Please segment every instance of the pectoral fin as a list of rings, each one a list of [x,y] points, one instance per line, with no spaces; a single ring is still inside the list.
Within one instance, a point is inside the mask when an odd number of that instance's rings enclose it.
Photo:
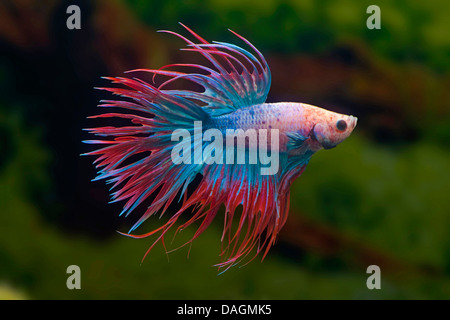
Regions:
[[[288,144],[287,145],[289,149],[297,149],[303,146],[304,142],[309,138],[304,136],[297,132],[291,132],[293,133],[288,133],[287,135],[289,138]]]

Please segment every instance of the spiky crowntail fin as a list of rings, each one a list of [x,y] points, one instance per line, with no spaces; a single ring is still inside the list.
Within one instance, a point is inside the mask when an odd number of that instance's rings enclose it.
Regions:
[[[303,170],[307,162],[294,164],[288,159],[283,159],[284,169],[279,174],[261,176],[257,165],[235,165],[175,164],[171,159],[171,152],[175,144],[171,139],[172,132],[177,129],[185,129],[192,132],[194,121],[208,122],[212,117],[232,112],[242,107],[263,103],[270,88],[270,71],[262,55],[247,40],[236,34],[256,52],[260,60],[246,50],[232,44],[217,42],[211,44],[189,29],[185,27],[200,43],[196,44],[180,35],[169,31],[187,42],[189,50],[199,52],[212,64],[213,68],[191,64],[174,64],[155,70],[141,69],[137,70],[170,77],[157,88],[141,80],[117,77],[108,79],[127,88],[100,88],[130,100],[114,100],[102,101],[101,107],[120,108],[140,112],[143,116],[127,113],[106,113],[90,118],[105,118],[116,117],[130,120],[134,126],[118,127],[100,127],[87,130],[98,136],[109,138],[104,140],[90,140],[85,143],[107,145],[100,149],[87,153],[98,157],[94,162],[100,171],[94,180],[106,179],[116,191],[112,195],[112,201],[126,201],[122,213],[126,216],[151,195],[156,196],[150,206],[126,235],[137,238],[147,237],[159,233],[158,238],[148,250],[144,258],[158,241],[164,241],[164,236],[169,229],[174,226],[182,213],[192,206],[198,207],[189,220],[178,227],[177,231],[202,218],[202,223],[189,243],[196,238],[210,225],[221,205],[225,204],[225,219],[222,237],[222,256],[224,261],[217,266],[228,268],[240,261],[256,248],[256,254],[263,252],[263,259],[286,220],[289,206],[289,185]],[[164,213],[180,191],[185,196],[181,208],[161,227],[149,233],[138,235],[130,234],[145,220],[159,211]],[[186,79],[200,85],[206,90],[202,93],[186,90],[168,90],[164,87],[177,79]],[[203,177],[195,191],[190,197],[186,197],[186,189],[199,172]],[[238,205],[242,205],[242,211],[235,232],[231,235],[233,218]],[[186,67],[197,68],[198,73],[186,73],[168,70],[170,67]],[[130,164],[123,162],[146,152],[152,153]]]

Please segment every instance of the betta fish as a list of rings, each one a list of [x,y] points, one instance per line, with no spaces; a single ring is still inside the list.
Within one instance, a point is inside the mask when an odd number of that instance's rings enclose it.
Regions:
[[[264,260],[288,217],[290,185],[304,170],[313,154],[320,150],[333,148],[348,137],[356,126],[358,118],[333,112],[308,104],[293,102],[266,103],[266,99],[271,85],[271,74],[265,58],[247,39],[229,30],[247,46],[248,50],[234,44],[222,42],[209,42],[182,24],[193,40],[171,31],[161,31],[180,37],[188,46],[180,50],[196,52],[205,59],[205,64],[171,64],[158,69],[140,69],[128,71],[149,73],[153,80],[145,81],[136,77],[104,77],[119,86],[100,88],[120,97],[116,100],[101,100],[99,107],[118,109],[122,112],[103,113],[89,118],[118,118],[129,122],[127,126],[110,126],[85,129],[102,139],[84,141],[102,147],[86,154],[98,157],[94,160],[99,173],[94,180],[106,179],[112,186],[111,202],[125,201],[121,215],[127,216],[148,198],[151,202],[126,235],[134,238],[157,237],[142,259],[160,241],[165,247],[164,235],[176,225],[175,234],[194,223],[199,225],[189,244],[206,230],[218,214],[220,208],[224,205],[221,260],[216,266],[225,270],[245,260],[251,261],[260,254]],[[172,211],[166,223],[151,232],[140,234],[133,233],[145,220],[159,212],[161,217],[176,200],[180,208]],[[189,90],[175,85],[178,80],[186,80],[202,90]],[[155,86],[155,76],[164,78],[164,82]],[[242,144],[230,144],[238,139]],[[195,190],[188,190],[188,185],[193,185]]]

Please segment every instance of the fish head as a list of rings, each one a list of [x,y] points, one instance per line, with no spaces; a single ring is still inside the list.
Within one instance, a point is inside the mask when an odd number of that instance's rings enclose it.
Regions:
[[[312,132],[312,137],[318,142],[319,146],[325,149],[329,149],[333,148],[346,139],[352,132],[356,126],[357,122],[357,118],[353,116],[349,115],[345,115],[325,110],[322,109],[321,116],[317,118],[313,127]]]

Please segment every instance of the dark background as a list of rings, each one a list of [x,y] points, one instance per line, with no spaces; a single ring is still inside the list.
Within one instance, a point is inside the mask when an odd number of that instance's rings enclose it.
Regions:
[[[59,299],[109,299],[113,298],[154,299],[373,299],[446,299],[450,297],[450,207],[448,197],[450,182],[449,148],[450,144],[450,7],[447,1],[297,1],[253,0],[175,1],[113,0],[71,1],[3,0],[0,4],[0,298]],[[137,240],[119,236],[115,230],[127,231],[132,222],[118,217],[122,204],[109,204],[108,188],[104,182],[90,182],[95,175],[92,158],[78,156],[93,149],[80,141],[91,138],[81,129],[96,125],[85,117],[99,113],[97,101],[110,96],[92,88],[108,84],[100,76],[117,76],[136,68],[158,68],[168,63],[196,61],[194,56],[177,50],[185,44],[171,35],[155,33],[162,28],[185,34],[179,20],[207,39],[242,44],[226,28],[232,29],[250,40],[266,57],[273,76],[268,102],[287,101],[303,102],[359,117],[358,126],[350,138],[336,148],[316,154],[304,174],[292,185],[290,217],[275,246],[262,264],[257,260],[242,268],[234,268],[219,276],[212,265],[219,262],[222,216],[191,246],[183,248],[166,256],[162,245],[156,246],[144,262],[139,262],[153,239]],[[73,264],[81,267],[83,289],[71,291],[66,288],[66,268]],[[382,275],[382,290],[368,290],[366,268],[372,264],[379,265]],[[82,30],[68,30],[66,8],[72,4],[81,6]],[[381,9],[381,30],[368,30],[366,7],[376,3]],[[168,248],[175,248],[191,237],[196,228],[188,228]],[[162,221],[154,218],[141,228],[142,232],[160,225]]]

